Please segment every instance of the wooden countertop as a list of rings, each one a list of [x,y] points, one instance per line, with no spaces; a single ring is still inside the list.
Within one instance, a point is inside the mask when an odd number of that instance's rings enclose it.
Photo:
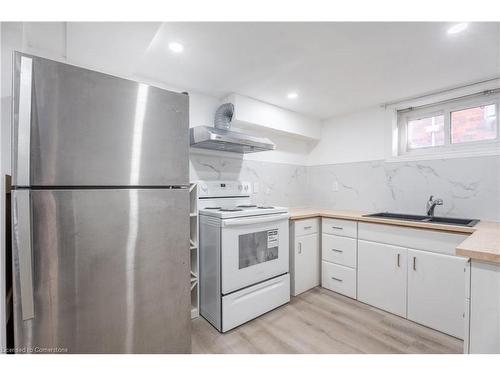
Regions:
[[[469,227],[431,223],[417,222],[402,220],[386,219],[370,217],[364,217],[365,212],[307,208],[291,208],[289,211],[291,220],[296,220],[317,217],[335,218],[340,219],[383,224],[426,229],[468,234],[471,234],[462,243],[457,246],[456,251],[457,255],[469,257],[475,260],[490,262],[500,264],[500,222],[485,221],[481,221],[473,227]]]

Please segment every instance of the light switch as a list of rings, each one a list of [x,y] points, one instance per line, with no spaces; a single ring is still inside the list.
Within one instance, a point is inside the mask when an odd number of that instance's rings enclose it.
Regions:
[[[253,187],[253,191],[254,193],[258,193],[259,191],[259,184],[258,182],[254,182]]]

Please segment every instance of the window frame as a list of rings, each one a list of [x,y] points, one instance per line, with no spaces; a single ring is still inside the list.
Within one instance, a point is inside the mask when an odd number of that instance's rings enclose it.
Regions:
[[[460,152],[487,150],[500,146],[500,116],[499,112],[500,106],[500,94],[491,95],[452,101],[434,105],[427,105],[423,108],[418,108],[414,110],[405,111],[397,110],[398,148],[398,156],[416,156]],[[486,105],[495,105],[496,117],[496,139],[482,140],[451,144],[451,113],[457,111],[464,110]],[[412,149],[408,148],[408,122],[412,120],[420,119],[444,114],[444,145],[440,146],[431,146]]]

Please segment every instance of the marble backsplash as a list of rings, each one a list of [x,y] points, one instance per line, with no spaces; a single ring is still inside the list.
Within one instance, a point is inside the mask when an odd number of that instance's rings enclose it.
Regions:
[[[252,194],[252,199],[254,203],[269,205],[292,207],[305,206],[307,203],[305,192],[305,187],[307,183],[307,168],[303,166],[275,163],[244,160],[238,158],[215,155],[190,154],[190,181],[205,180],[239,180],[248,181],[258,184],[258,192]]]
[[[435,215],[500,220],[500,156],[487,156],[483,157],[444,159],[406,162],[394,162],[376,161],[307,167],[307,177],[308,205],[315,207],[361,210],[372,212],[385,211],[420,214],[425,214],[425,204],[431,194],[444,200],[443,206],[436,207]],[[333,189],[335,181],[338,186],[338,192]]]
[[[392,162],[378,161],[312,166],[301,166],[276,163],[252,161],[216,155],[190,154],[190,177],[192,181],[201,180],[244,180],[259,184],[259,191],[253,195],[253,202],[264,204],[281,205],[292,207],[315,207],[359,210],[371,212],[385,211],[424,214],[426,201],[431,194],[444,200],[444,205],[436,208],[436,215],[500,220],[500,156],[493,156],[402,162]],[[338,187],[338,191],[334,190],[335,182]]]

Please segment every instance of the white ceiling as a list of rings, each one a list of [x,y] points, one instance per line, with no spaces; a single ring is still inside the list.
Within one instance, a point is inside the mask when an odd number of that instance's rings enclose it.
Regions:
[[[232,92],[248,96],[315,117],[324,118],[437,89],[500,75],[500,23],[471,23],[466,31],[450,36],[446,32],[451,23],[249,23],[67,23],[67,54],[69,60],[126,75],[135,75],[166,83],[187,90],[192,90],[222,98]],[[167,47],[172,40],[184,44],[184,53],[174,55]],[[300,96],[294,100],[287,99],[286,93],[297,90]]]

